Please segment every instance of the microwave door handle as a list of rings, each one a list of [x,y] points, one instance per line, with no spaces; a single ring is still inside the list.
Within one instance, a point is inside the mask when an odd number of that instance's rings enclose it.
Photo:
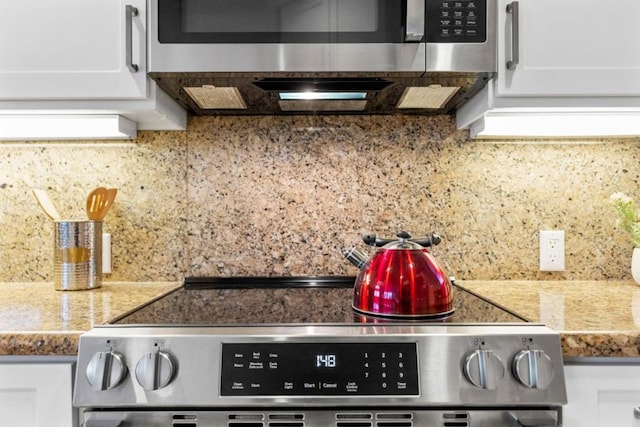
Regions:
[[[425,30],[425,0],[406,0],[407,7],[406,8],[406,18],[405,41],[410,42],[420,41],[423,39]]]
[[[138,9],[130,5],[126,5],[125,10],[125,59],[126,65],[130,72],[134,73],[138,71],[139,69],[138,65],[133,63],[132,55],[133,47],[133,37],[132,32],[133,22],[133,18],[138,15]]]

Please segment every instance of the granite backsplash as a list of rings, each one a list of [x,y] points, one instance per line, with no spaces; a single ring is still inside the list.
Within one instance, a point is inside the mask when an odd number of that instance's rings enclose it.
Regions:
[[[631,243],[619,228],[607,198],[620,190],[640,200],[640,138],[592,141],[477,142],[469,140],[467,131],[457,131],[453,117],[379,116],[272,116],[264,117],[191,117],[187,132],[141,131],[134,142],[102,142],[0,143],[0,282],[51,281],[53,223],[41,212],[29,188],[33,186],[47,189],[65,218],[84,218],[84,200],[93,186],[104,185],[120,189],[115,204],[105,220],[104,229],[113,235],[113,272],[104,280],[127,281],[179,280],[186,275],[353,275],[358,271],[341,256],[341,248],[360,244],[360,234],[372,232],[391,238],[399,228],[417,235],[436,230],[444,239],[433,251],[450,275],[469,280],[522,279],[585,280],[630,279]],[[542,229],[560,229],[566,232],[566,271],[554,273],[538,272],[538,232]]]

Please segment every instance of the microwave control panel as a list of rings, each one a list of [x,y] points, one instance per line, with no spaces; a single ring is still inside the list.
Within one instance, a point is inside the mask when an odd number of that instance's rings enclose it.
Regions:
[[[427,0],[426,5],[426,43],[485,43],[487,36],[487,0]]]

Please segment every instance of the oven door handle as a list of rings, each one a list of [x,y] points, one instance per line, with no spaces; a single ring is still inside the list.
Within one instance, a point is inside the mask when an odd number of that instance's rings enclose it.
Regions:
[[[124,426],[123,421],[119,420],[87,420],[84,425],[84,427],[122,427]]]
[[[406,16],[405,39],[406,42],[419,42],[423,39],[425,31],[425,0],[406,0]]]
[[[520,418],[518,414],[511,412],[510,416],[515,424],[513,423],[514,427],[556,427],[560,426],[557,419],[549,415],[546,416],[542,415],[538,415],[531,418]]]

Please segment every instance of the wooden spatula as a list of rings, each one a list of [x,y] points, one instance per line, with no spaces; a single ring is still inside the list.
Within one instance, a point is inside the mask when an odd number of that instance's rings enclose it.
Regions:
[[[104,218],[103,212],[107,195],[107,189],[104,187],[98,187],[91,191],[87,199],[86,204],[86,209],[87,215],[90,220],[98,221]]]

